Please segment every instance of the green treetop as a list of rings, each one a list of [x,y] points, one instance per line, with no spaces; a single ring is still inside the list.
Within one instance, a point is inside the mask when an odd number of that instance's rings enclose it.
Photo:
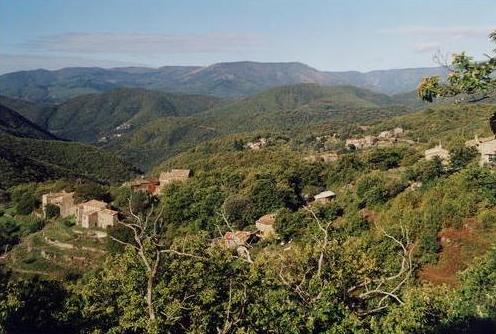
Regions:
[[[466,100],[474,102],[487,98],[496,88],[496,79],[493,74],[496,70],[496,49],[493,50],[494,56],[486,55],[487,59],[483,61],[475,61],[472,57],[467,55],[463,52],[458,54],[453,54],[451,64],[448,66],[449,72],[446,82],[442,82],[440,76],[425,77],[419,84],[417,88],[418,95],[422,100],[430,102],[439,97],[459,97],[458,101],[462,101]],[[496,31],[494,31],[488,36],[492,42],[496,43]]]

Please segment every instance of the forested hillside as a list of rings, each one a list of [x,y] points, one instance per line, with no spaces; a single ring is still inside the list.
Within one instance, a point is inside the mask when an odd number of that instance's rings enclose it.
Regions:
[[[45,140],[22,138],[0,134],[0,172],[0,188],[4,189],[17,184],[31,182],[38,182],[65,177],[70,178],[81,178],[106,183],[113,183],[122,182],[136,175],[139,171],[113,154],[92,146],[76,143],[53,140]]]
[[[168,116],[188,116],[210,108],[217,105],[221,102],[219,98],[192,95],[176,94],[170,94],[140,89],[119,89],[108,93],[85,95],[72,99],[55,107],[49,114],[45,109],[39,108],[39,114],[35,114],[32,110],[26,111],[26,117],[31,117],[38,120],[51,132],[62,138],[86,142],[95,142],[103,137],[111,137],[161,117]]]
[[[21,137],[33,138],[42,139],[56,139],[56,137],[50,133],[39,126],[35,124],[21,115],[15,111],[4,105],[0,104],[0,133],[5,133]]]
[[[137,174],[138,170],[111,153],[92,146],[72,142],[62,141],[52,134],[25,118],[15,111],[0,104],[0,189],[6,189],[14,185],[30,182],[40,182],[52,179],[65,178],[80,178],[105,183],[114,183],[124,181]]]
[[[350,86],[327,87],[310,84],[301,84],[274,88],[254,96],[227,103],[187,117],[168,117],[158,118],[126,133],[103,146],[121,155],[133,163],[146,169],[163,160],[208,139],[224,135],[252,131],[260,132],[269,131],[291,135],[298,133],[303,136],[308,130],[308,126],[317,126],[323,124],[336,130],[345,128],[351,123],[369,122],[391,116],[411,112],[410,108],[399,105],[389,96]]]

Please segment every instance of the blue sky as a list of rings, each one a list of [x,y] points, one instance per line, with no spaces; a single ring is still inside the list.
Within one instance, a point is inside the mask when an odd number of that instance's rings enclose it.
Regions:
[[[480,57],[485,52],[490,52],[494,47],[488,43],[487,35],[492,28],[496,28],[496,1],[482,0],[341,0],[77,0],[0,0],[0,72],[37,68],[58,68],[68,66],[105,66],[145,65],[154,67],[168,65],[207,65],[218,62],[248,60],[269,62],[300,61],[321,70],[368,70],[410,67],[433,66],[432,56],[438,50],[445,54],[461,50]]]

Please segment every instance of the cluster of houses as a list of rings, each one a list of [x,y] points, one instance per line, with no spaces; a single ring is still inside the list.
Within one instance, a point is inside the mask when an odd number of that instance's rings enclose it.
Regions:
[[[110,226],[117,225],[119,215],[118,211],[112,210],[108,203],[93,199],[76,205],[74,198],[74,192],[62,192],[42,194],[42,207],[44,216],[46,216],[48,205],[54,205],[58,207],[60,217],[65,218],[71,216],[76,217],[76,224],[84,228],[94,228],[105,229]],[[144,191],[153,194],[159,193],[163,187],[174,182],[183,182],[191,176],[191,171],[187,169],[174,169],[161,173],[159,179],[149,179],[141,178],[124,184],[129,186],[135,191]]]
[[[104,229],[110,226],[114,226],[118,220],[118,212],[109,208],[109,204],[102,201],[94,200],[95,199],[79,204],[75,204],[73,192],[69,193],[64,191],[62,192],[54,193],[50,193],[42,195],[42,206],[44,215],[46,215],[47,207],[49,205],[54,205],[58,207],[60,216],[64,218],[75,215],[77,224],[84,228],[99,228]]]
[[[277,217],[275,213],[269,213],[259,218],[255,223],[256,231],[229,231],[224,234],[223,238],[215,240],[215,242],[219,242],[224,246],[231,249],[236,249],[239,247],[246,246],[255,242],[261,239],[269,239],[276,236],[275,226],[274,225]],[[327,190],[313,196],[313,202],[310,204],[325,204],[331,202],[337,195],[332,191]]]
[[[464,143],[468,147],[473,147],[477,149],[480,154],[480,164],[483,165],[488,164],[492,164],[496,163],[496,140],[495,136],[488,137],[484,138],[479,138],[476,135],[475,138]]]
[[[493,136],[484,138],[480,138],[476,135],[475,138],[471,140],[465,142],[465,147],[473,147],[479,152],[480,156],[479,163],[481,166],[489,164],[496,164],[496,138]],[[435,145],[435,147],[425,150],[424,155],[427,160],[431,160],[437,157],[444,163],[448,163],[450,159],[450,153],[448,149],[443,148],[441,144]]]
[[[191,175],[191,170],[187,169],[172,169],[169,171],[161,173],[158,179],[154,178],[148,178],[140,177],[132,181],[124,183],[124,186],[129,186],[134,191],[141,191],[150,193],[155,195],[160,193],[165,186],[174,182],[182,182],[188,179]]]
[[[405,129],[398,127],[393,129],[380,132],[377,136],[368,135],[363,137],[353,138],[346,139],[345,144],[346,148],[351,149],[364,149],[372,147],[381,147],[390,146],[398,142],[404,142],[410,144],[414,144],[414,141],[407,139],[402,138],[405,133]]]

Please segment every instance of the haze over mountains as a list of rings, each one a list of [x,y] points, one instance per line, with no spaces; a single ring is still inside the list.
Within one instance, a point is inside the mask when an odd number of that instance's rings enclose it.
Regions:
[[[390,95],[412,91],[422,77],[433,75],[446,75],[445,68],[422,68],[383,70],[363,73],[354,71],[340,72],[320,71],[299,62],[281,63],[231,62],[229,63],[220,63],[205,67],[189,66],[167,66],[158,68],[134,67],[105,69],[101,68],[66,68],[54,71],[41,70],[14,72],[0,76],[0,95],[35,101],[45,101],[60,102],[79,95],[109,91],[123,87],[131,87],[223,97],[237,97],[251,95],[273,87],[303,83],[313,83],[321,85],[351,85]]]

